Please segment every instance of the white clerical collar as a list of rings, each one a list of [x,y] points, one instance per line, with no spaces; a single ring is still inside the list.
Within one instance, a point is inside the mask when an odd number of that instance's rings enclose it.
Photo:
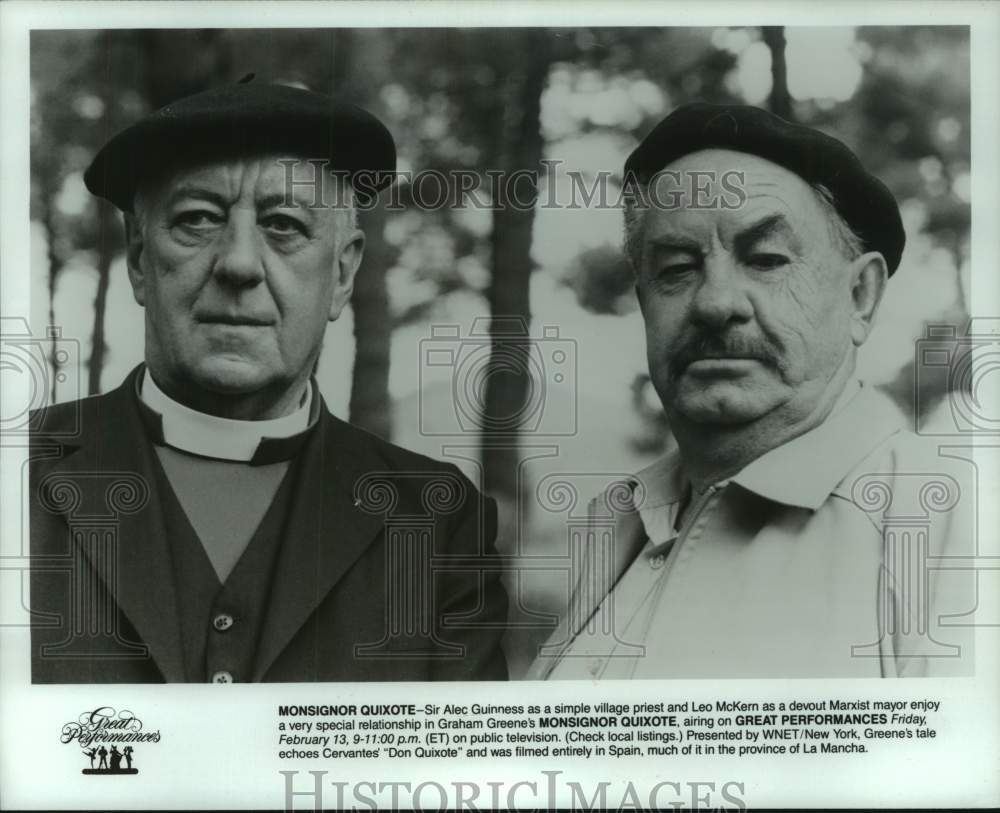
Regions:
[[[146,406],[161,416],[163,439],[167,446],[201,456],[236,461],[250,462],[263,438],[285,438],[302,432],[308,427],[313,387],[308,386],[306,395],[298,408],[288,415],[273,419],[250,421],[227,419],[196,411],[170,398],[156,384],[148,370],[144,370],[140,390],[140,398]]]

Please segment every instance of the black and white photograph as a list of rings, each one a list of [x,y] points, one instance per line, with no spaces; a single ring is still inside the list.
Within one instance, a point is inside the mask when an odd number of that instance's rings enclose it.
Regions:
[[[929,4],[842,6],[845,14],[763,11],[756,26],[724,3],[691,17],[678,5],[583,5],[579,24],[561,3],[520,4],[521,16],[466,3],[78,4],[70,25],[45,16],[42,3],[13,3],[0,29],[20,81],[4,78],[2,271],[2,648],[4,705],[55,720],[33,738],[57,755],[73,798],[16,791],[2,809],[122,807],[321,809],[325,807],[740,809],[757,806],[995,805],[1000,799],[996,681],[1000,603],[1000,536],[996,531],[998,381],[996,54],[983,46],[1000,25],[998,7],[956,5],[958,20],[936,19]],[[193,719],[226,742],[231,797],[202,791],[214,748]],[[927,795],[924,761],[956,780],[977,770],[961,795]],[[861,783],[808,799],[812,771]],[[869,772],[904,771],[906,790],[879,788]],[[399,775],[409,796],[390,798],[374,778]],[[185,791],[166,791],[167,770],[192,770]],[[979,719],[983,746],[971,760],[960,749]],[[2,775],[11,776],[13,743],[4,742]]]

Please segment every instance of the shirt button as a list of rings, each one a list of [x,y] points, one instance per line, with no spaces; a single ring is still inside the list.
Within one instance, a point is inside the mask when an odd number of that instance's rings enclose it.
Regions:
[[[229,671],[216,671],[211,678],[211,682],[223,684],[235,682],[233,676]]]
[[[650,559],[650,565],[653,569],[657,569],[663,566],[665,562],[666,557],[662,554],[657,554]]]
[[[216,630],[221,632],[230,629],[234,623],[234,619],[230,614],[224,613],[219,613],[213,620],[213,625]]]

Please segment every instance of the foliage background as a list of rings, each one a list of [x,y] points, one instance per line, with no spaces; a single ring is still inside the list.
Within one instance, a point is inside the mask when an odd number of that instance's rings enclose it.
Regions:
[[[55,324],[81,343],[81,369],[68,369],[49,397],[56,401],[111,390],[142,357],[142,313],[132,300],[123,266],[121,221],[115,211],[87,194],[81,175],[98,148],[119,129],[171,100],[246,75],[332,92],[366,107],[384,120],[398,141],[401,170],[512,170],[537,168],[547,158],[584,174],[620,169],[626,155],[656,122],[678,104],[695,99],[757,104],[840,137],[901,201],[908,245],[861,363],[861,375],[893,396],[904,413],[940,408],[947,384],[915,371],[914,342],[931,322],[964,325],[969,309],[970,140],[969,127],[969,39],[966,27],[891,27],[868,28],[259,29],[34,31],[31,44],[32,327]],[[566,516],[539,508],[534,488],[555,471],[612,476],[638,470],[668,448],[669,432],[646,378],[642,326],[620,249],[621,216],[614,207],[538,208],[524,212],[455,207],[421,210],[402,186],[399,210],[378,209],[362,217],[370,241],[352,307],[328,332],[318,379],[331,410],[402,445],[436,456],[460,456],[464,469],[501,503],[501,545],[518,558],[566,552]],[[562,387],[508,365],[494,352],[476,406],[502,421],[528,405],[543,410],[549,427],[577,417],[574,436],[552,438],[523,426],[515,443],[473,431],[447,442],[421,432],[421,419],[454,423],[454,371],[423,364],[432,325],[455,324],[467,337],[477,317],[513,316],[531,325],[532,336],[553,325],[578,368]],[[507,643],[513,677],[524,672],[534,643],[546,634],[535,615],[561,609],[565,575],[542,569],[511,578],[513,628]],[[505,342],[505,320],[493,319],[490,335],[465,344],[485,360]],[[569,197],[570,179],[556,178],[560,199]],[[544,180],[536,192],[543,201],[553,193]]]

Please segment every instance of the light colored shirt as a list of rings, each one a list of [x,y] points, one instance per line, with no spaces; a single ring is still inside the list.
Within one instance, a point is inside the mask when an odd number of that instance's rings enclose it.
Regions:
[[[592,503],[592,521],[613,534],[589,533],[568,615],[527,675],[535,679],[879,677],[972,674],[972,611],[976,604],[974,574],[961,567],[975,551],[975,487],[972,462],[946,455],[902,428],[903,417],[885,397],[864,386],[851,392],[821,425],[756,459],[731,479],[694,496],[676,452],[638,474],[631,482],[632,509],[616,513]]]

